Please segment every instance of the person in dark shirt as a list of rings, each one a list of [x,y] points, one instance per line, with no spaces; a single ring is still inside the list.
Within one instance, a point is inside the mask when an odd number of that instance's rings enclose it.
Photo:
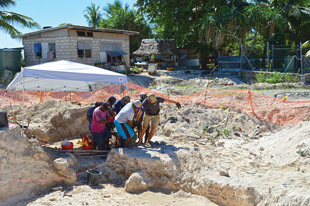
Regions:
[[[125,96],[124,94],[124,97],[116,102],[113,106],[112,109],[116,114],[117,115],[120,111],[126,104],[130,102],[130,97],[127,93]]]
[[[104,102],[99,102],[99,101],[94,104],[96,105],[92,107],[87,110],[87,119],[89,123],[88,124],[90,130],[91,132],[91,128],[90,128],[92,121],[93,113],[95,109],[96,108],[102,105],[103,103]]]
[[[153,137],[157,127],[160,121],[160,113],[159,115],[160,109],[160,105],[158,104],[165,102],[170,103],[174,103],[179,109],[181,108],[181,104],[175,101],[162,98],[154,95],[156,94],[152,93],[143,101],[142,105],[145,111],[142,124],[143,126],[142,130],[139,135],[139,141],[137,145],[138,146],[140,145],[142,141],[142,137],[143,137],[148,126],[151,122],[151,130],[147,139],[145,146],[150,147],[151,147],[150,142],[151,138]]]
[[[112,132],[115,127],[114,122],[113,122],[114,120],[111,122],[106,123],[106,126],[110,132],[111,134]],[[116,102],[116,98],[113,96],[111,96],[108,100],[107,102],[109,102],[111,106],[112,107]],[[116,115],[114,111],[113,112],[112,108],[109,108],[108,111],[110,115],[110,116],[114,118]]]
[[[139,110],[136,117],[136,123],[138,130],[138,135],[140,135],[140,131],[141,133],[143,127],[142,126],[143,117],[145,112],[142,106],[142,109]],[[146,93],[142,92],[144,93],[140,93],[140,99],[139,99],[142,104],[144,100],[148,97]],[[144,143],[146,143],[149,133],[150,129],[150,126],[148,126],[145,132],[145,136],[144,140],[145,139]],[[141,138],[143,138],[142,136]]]

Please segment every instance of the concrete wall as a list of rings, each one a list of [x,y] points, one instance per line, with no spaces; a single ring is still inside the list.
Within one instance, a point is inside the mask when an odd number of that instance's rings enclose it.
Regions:
[[[129,37],[128,35],[108,33],[98,32],[94,32],[94,37],[78,37],[75,31],[64,29],[53,31],[25,37],[23,39],[24,50],[25,60],[25,65],[30,66],[39,64],[47,62],[47,59],[37,58],[34,49],[34,44],[39,43],[55,43],[56,57],[53,61],[62,60],[67,60],[75,62],[82,63],[90,65],[95,65],[95,63],[100,63],[100,42],[111,43],[121,43],[123,51],[127,53],[124,57],[126,65],[128,66],[130,65],[129,56]],[[88,58],[84,57],[78,57],[77,52],[77,41],[89,42],[93,43],[92,44],[92,48],[91,57]]]

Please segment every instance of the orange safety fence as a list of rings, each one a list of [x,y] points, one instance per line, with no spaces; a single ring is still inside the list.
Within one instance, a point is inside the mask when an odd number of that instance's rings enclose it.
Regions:
[[[128,82],[129,94],[133,100],[139,97],[140,92],[151,93],[155,93],[156,95],[183,103],[201,104],[211,108],[218,108],[222,106],[237,110],[240,110],[254,115],[263,120],[275,122],[280,125],[295,124],[302,121],[303,118],[310,116],[310,100],[294,101],[284,100],[264,95],[254,91],[246,90],[234,90],[212,89],[205,89],[191,95],[185,96],[168,96]],[[28,105],[39,103],[40,99],[44,101],[56,99],[66,102],[73,101],[77,101],[84,104],[92,102],[91,92],[43,92],[40,97],[40,92],[25,91],[25,104]],[[115,96],[118,100],[123,96],[125,87],[120,85],[98,88],[93,93],[94,101],[106,101],[111,96]],[[7,93],[2,106],[13,105],[20,105],[22,102],[22,91],[17,91],[13,92],[9,91]],[[0,92],[0,97],[2,98],[6,90],[1,89]]]

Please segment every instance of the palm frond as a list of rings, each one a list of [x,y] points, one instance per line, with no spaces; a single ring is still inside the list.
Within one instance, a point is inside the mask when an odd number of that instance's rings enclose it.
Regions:
[[[5,8],[9,8],[11,6],[15,6],[16,4],[15,0],[0,0],[0,8],[3,8],[1,9]]]

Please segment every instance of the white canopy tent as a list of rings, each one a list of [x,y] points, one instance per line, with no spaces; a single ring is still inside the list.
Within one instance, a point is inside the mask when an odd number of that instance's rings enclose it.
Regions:
[[[13,79],[11,83],[7,86],[6,91],[12,91],[23,90],[23,119],[22,125],[24,126],[24,90],[35,91],[81,91],[92,92],[92,86],[96,83],[100,82],[104,82],[103,86],[110,86],[116,84],[126,84],[127,91],[128,93],[127,77],[126,75],[99,68],[97,67],[69,61],[63,60],[40,64],[23,68],[23,70]],[[5,94],[3,98],[5,98]]]

